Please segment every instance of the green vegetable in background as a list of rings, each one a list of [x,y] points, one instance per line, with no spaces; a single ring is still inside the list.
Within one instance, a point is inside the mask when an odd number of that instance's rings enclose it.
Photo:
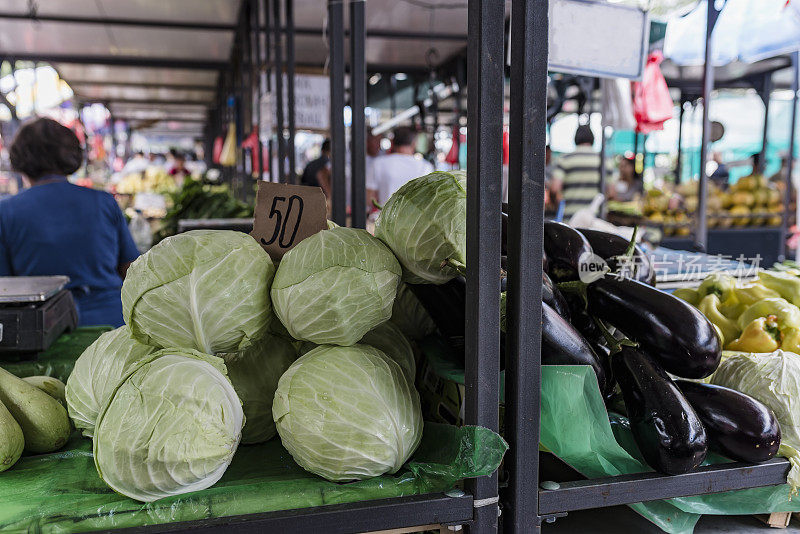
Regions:
[[[55,399],[46,393],[5,370],[0,367],[0,401],[12,415],[22,429],[25,443],[25,450],[37,454],[53,452],[63,447],[66,443],[71,431],[69,419],[66,409]]]
[[[787,457],[793,465],[786,481],[792,485],[794,493],[800,485],[800,411],[800,359],[797,355],[780,350],[767,354],[750,354],[742,353],[732,354],[724,360],[711,378],[711,383],[731,388],[746,394],[763,403],[773,411],[779,421],[781,429],[781,444],[778,455]]]
[[[186,347],[210,354],[241,351],[265,334],[272,317],[269,290],[275,270],[270,257],[252,237],[241,232],[216,230],[196,230],[174,236],[164,240],[136,260],[129,269],[122,288],[123,316],[134,338],[142,343],[157,347]]]
[[[293,338],[320,344],[353,345],[370,330],[389,319],[401,274],[401,268],[391,251],[381,242],[362,229],[334,228],[319,232],[303,240],[282,258],[272,285],[271,295],[275,313]]]
[[[436,330],[436,326],[428,313],[422,305],[416,296],[406,283],[401,282],[397,292],[397,296],[393,305],[392,314],[390,321],[396,325],[405,335],[411,339],[421,339],[431,334]]]
[[[712,323],[717,326],[722,333],[723,339],[723,346],[737,338],[741,330],[735,321],[724,316],[720,310],[721,304],[719,297],[714,293],[710,293],[701,299],[697,307]]]
[[[409,181],[391,196],[384,206],[376,223],[375,235],[390,247],[402,265],[404,281],[411,283],[427,283],[442,284],[465,271],[466,255],[466,173],[462,171],[436,172]]]
[[[302,468],[332,481],[358,480],[398,471],[415,450],[420,441],[422,432],[422,417],[418,393],[397,364],[378,350],[364,345],[355,345],[350,347],[320,346],[298,359],[280,379],[273,406],[273,413],[282,443]]]
[[[244,203],[234,198],[227,185],[204,185],[199,181],[186,179],[180,191],[171,195],[173,206],[162,220],[161,228],[156,234],[154,241],[155,243],[178,233],[178,221],[184,219],[221,218],[248,218],[253,216],[253,206]]]
[[[768,288],[773,290],[780,294],[780,296],[787,300],[796,306],[800,305],[800,278],[784,272],[766,271],[759,271],[758,275],[760,283]]]
[[[0,472],[4,471],[10,468],[18,461],[23,451],[25,443],[23,432],[20,426],[2,402],[0,402]]]
[[[80,355],[67,381],[65,393],[68,411],[76,429],[80,430],[85,435],[92,438],[98,414],[110,397],[118,383],[131,368],[148,357],[155,349],[140,343],[133,339],[127,325],[112,331],[104,333]]]
[[[241,444],[252,444],[264,442],[272,438],[276,433],[275,425],[272,414],[272,405],[279,378],[296,359],[297,353],[293,344],[282,338],[268,334],[243,352],[220,355],[225,361],[230,380],[243,406],[245,421],[241,440]]]
[[[766,298],[752,305],[745,309],[738,319],[738,325],[742,330],[755,319],[761,317],[775,316],[779,327],[782,330],[786,328],[800,328],[800,309],[794,305],[781,298]]]
[[[120,383],[98,417],[93,446],[95,465],[100,476],[114,491],[140,501],[150,502],[161,498],[205,489],[217,482],[229,465],[240,440],[244,418],[241,404],[226,374],[223,359],[184,349],[166,349],[149,355],[149,361],[141,363]]]
[[[400,366],[410,383],[414,385],[416,374],[416,366],[413,349],[407,338],[395,325],[390,322],[385,322],[369,332],[361,339],[359,343],[364,345],[368,345],[379,350]]]

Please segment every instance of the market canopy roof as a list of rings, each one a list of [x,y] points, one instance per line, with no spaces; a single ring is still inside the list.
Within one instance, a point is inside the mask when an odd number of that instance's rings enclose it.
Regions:
[[[181,123],[185,131],[192,125],[196,134],[201,132],[208,108],[214,104],[219,71],[229,66],[241,4],[240,0],[52,0],[44,1],[0,0],[0,49],[4,58],[49,62],[73,88],[77,101],[105,103],[116,118]],[[441,64],[466,48],[467,3],[448,0],[370,0],[366,5],[367,40],[366,57],[369,69],[379,71],[424,71],[432,64]],[[323,69],[327,60],[326,4],[319,0],[295,0],[296,61],[299,66]]]

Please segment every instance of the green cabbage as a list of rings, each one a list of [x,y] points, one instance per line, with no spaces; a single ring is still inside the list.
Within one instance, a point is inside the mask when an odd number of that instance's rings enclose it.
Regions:
[[[416,365],[413,348],[404,334],[394,325],[389,321],[378,326],[369,332],[360,340],[359,344],[368,345],[382,352],[400,366],[410,383],[414,385],[416,374]]]
[[[408,337],[416,340],[421,339],[431,334],[436,330],[436,326],[427,311],[410,288],[408,284],[402,282],[399,287],[392,311],[391,321]]]
[[[244,418],[241,404],[226,374],[223,359],[184,349],[166,349],[150,355],[150,359],[132,370],[119,385],[98,417],[93,446],[95,465],[100,476],[114,491],[140,501],[149,502],[165,497],[206,489],[218,481],[229,465],[240,440]]]
[[[133,367],[148,357],[156,349],[139,343],[131,337],[127,325],[103,334],[83,352],[76,362],[66,384],[66,399],[69,414],[76,428],[89,437],[93,436],[98,413],[109,399],[118,383],[128,372]]]
[[[387,247],[363,229],[334,228],[319,232],[303,240],[282,258],[272,285],[271,295],[275,313],[293,338],[318,344],[353,345],[371,329],[389,319],[401,273],[400,265]]]
[[[241,351],[264,334],[272,317],[269,290],[275,269],[269,256],[250,235],[232,231],[197,230],[167,238],[135,261],[128,271],[122,290],[123,316],[134,337],[140,342],[157,347],[186,347],[210,354]]]
[[[403,265],[403,280],[412,283],[427,283],[442,284],[465,271],[466,253],[466,173],[462,171],[442,172],[437,171],[410,181],[393,194],[385,204],[376,223],[375,235],[389,246]]]
[[[269,334],[244,351],[221,355],[225,361],[229,377],[236,392],[243,405],[243,409],[246,420],[242,433],[241,444],[252,444],[264,442],[272,438],[276,433],[272,412],[273,397],[280,377],[296,359],[297,353],[293,344],[282,338]]]
[[[334,482],[368,478],[398,471],[418,446],[422,432],[422,419],[419,396],[398,365],[378,350],[368,346],[356,345],[351,347],[321,346],[299,358],[280,379],[273,406],[273,413],[282,443],[301,467]]]
[[[792,492],[795,493],[800,485],[800,421],[800,356],[779,350],[772,353],[730,353],[721,363],[717,370],[712,376],[710,382],[742,392],[756,399],[771,409],[779,422],[781,430],[781,442],[779,454],[788,458],[792,465],[787,481],[792,485]]]

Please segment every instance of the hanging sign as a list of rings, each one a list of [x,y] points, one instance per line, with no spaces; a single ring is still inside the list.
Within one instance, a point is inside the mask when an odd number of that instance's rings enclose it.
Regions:
[[[549,19],[549,49],[548,66],[551,71],[603,78],[624,78],[634,80],[641,79],[648,51],[650,23],[647,12],[636,7],[589,0],[550,0]],[[507,58],[510,64],[510,51]]]
[[[296,74],[294,78],[295,84],[295,124],[297,129],[320,130],[325,130],[329,129],[330,109],[330,81],[327,76],[304,74]],[[288,87],[286,73],[283,77],[283,99],[284,117],[288,117]],[[271,113],[276,117],[277,103],[273,99]],[[274,88],[275,79],[273,74],[272,82]]]
[[[279,260],[290,250],[305,238],[327,228],[326,213],[327,209],[326,200],[321,188],[261,181],[259,185],[255,210],[254,228],[251,234],[267,252],[273,260]]]

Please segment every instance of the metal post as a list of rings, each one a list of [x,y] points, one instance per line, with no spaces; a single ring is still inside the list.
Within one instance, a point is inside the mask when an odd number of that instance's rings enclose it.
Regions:
[[[677,146],[676,170],[675,173],[675,183],[678,184],[682,182],[682,159],[683,155],[682,150],[682,136],[684,113],[684,102],[682,96],[680,100],[679,120]]]
[[[640,135],[638,130],[634,130],[634,174],[638,179],[641,175],[638,170],[638,165],[639,145]]]
[[[264,88],[262,82],[262,73],[263,69],[262,56],[262,28],[260,20],[260,2],[256,0],[252,2],[252,10],[251,21],[254,22],[254,49],[253,53],[255,65],[255,73],[257,90],[256,107],[255,111],[256,119],[256,135],[258,136],[257,151],[257,158],[258,164],[256,169],[257,173],[257,177],[259,181],[263,180],[263,159],[264,154],[263,145],[261,138],[261,126],[262,122],[261,109],[261,99],[264,93]]]
[[[601,143],[599,157],[600,161],[599,168],[599,192],[605,196],[606,192],[607,164],[607,144],[606,127],[601,119]],[[604,218],[606,211],[606,198],[599,207],[599,214],[600,218]],[[605,108],[602,109],[602,117],[605,118]]]
[[[284,131],[283,69],[281,21],[281,17],[280,0],[273,0],[274,44],[274,50],[276,109],[276,120],[278,167],[278,176],[281,183],[286,183],[285,163],[286,157]]]
[[[266,92],[271,94],[272,89],[271,75],[273,71],[272,64],[272,47],[271,36],[272,28],[270,2],[272,0],[264,0],[263,7],[264,7],[265,29],[266,29],[264,37],[265,54],[264,57],[266,69],[265,76]],[[269,177],[270,181],[275,182],[276,175],[273,166],[273,147],[274,143],[270,132],[267,144],[267,164],[269,168]]]
[[[350,83],[352,119],[351,134],[351,171],[352,191],[351,208],[352,226],[356,228],[366,228],[366,185],[365,181],[366,163],[366,135],[364,110],[366,103],[365,31],[365,0],[351,0],[350,5]]]
[[[762,147],[760,152],[758,165],[753,170],[754,173],[763,174],[766,164],[766,159],[768,143],[769,112],[770,108],[771,94],[773,86],[772,77],[772,73],[765,73],[763,76],[762,85],[759,91],[759,95],[764,105],[765,115],[763,124],[762,141]]]
[[[510,475],[508,493],[504,501],[504,532],[540,532],[538,505],[539,454],[537,446],[529,446],[539,443],[541,340],[541,306],[543,237],[546,124],[547,55],[548,47],[548,4],[535,0],[515,0],[512,4],[509,155],[508,271],[506,355],[506,437],[510,446],[506,461],[506,469]]]
[[[707,208],[708,180],[706,169],[706,163],[710,138],[709,112],[711,96],[714,86],[714,76],[712,36],[713,30],[724,4],[718,9],[714,0],[708,0],[707,5],[707,17],[704,62],[703,87],[702,136],[700,151],[700,164],[698,198],[698,204],[696,214],[696,225],[694,239],[694,248],[698,251],[704,252],[707,247],[707,235],[708,231],[706,214]]]
[[[328,0],[328,21],[330,84],[330,128],[332,175],[332,192],[331,196],[333,221],[341,226],[346,226],[346,204],[345,146],[346,147],[343,113],[345,101],[344,94],[344,77],[345,73],[344,56],[344,38],[343,5],[342,0]]]
[[[783,202],[784,209],[783,213],[782,230],[782,253],[785,249],[786,237],[789,225],[789,211],[793,184],[792,177],[794,162],[794,150],[796,135],[796,130],[798,99],[798,93],[800,82],[800,61],[799,54],[796,50],[791,56],[792,60],[792,103],[788,158],[786,173],[784,180],[785,186],[785,192]],[[800,259],[800,247],[797,248],[796,259]]]
[[[467,292],[465,332],[465,419],[467,424],[478,425],[497,430],[499,425],[499,300],[500,290],[499,281],[501,246],[501,216],[502,151],[504,83],[504,1],[468,0],[468,100],[467,229]],[[498,476],[494,475],[468,480],[467,488],[482,506],[477,506],[468,532],[482,534],[496,532],[498,521]]]
[[[289,136],[287,146],[289,169],[289,181],[296,184],[298,180],[296,168],[295,135],[295,54],[294,0],[286,0],[285,10],[286,26],[287,98],[288,130]]]

